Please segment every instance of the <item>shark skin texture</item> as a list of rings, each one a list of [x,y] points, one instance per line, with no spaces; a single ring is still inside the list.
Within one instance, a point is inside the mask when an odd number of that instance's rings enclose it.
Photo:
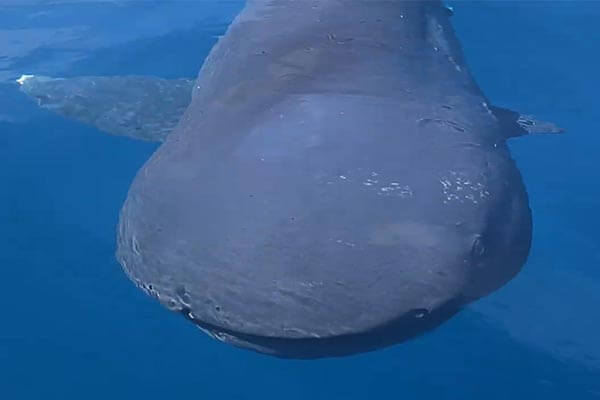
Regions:
[[[465,305],[500,288],[522,270],[531,246],[532,221],[526,189],[506,143],[509,138],[535,133],[562,133],[556,125],[491,104],[470,74],[450,21],[451,11],[439,1],[363,0],[250,0],[211,51],[195,80],[170,81],[147,77],[87,77],[63,79],[22,76],[21,89],[51,111],[88,123],[110,133],[164,142],[135,176],[119,218],[117,258],[131,281],[170,310],[179,313],[217,340],[277,357],[305,359],[345,356],[387,347],[428,332],[458,313]],[[93,81],[97,88],[77,97]],[[118,86],[133,88],[121,96]],[[151,93],[141,99],[135,91]],[[124,115],[110,110],[130,110]]]

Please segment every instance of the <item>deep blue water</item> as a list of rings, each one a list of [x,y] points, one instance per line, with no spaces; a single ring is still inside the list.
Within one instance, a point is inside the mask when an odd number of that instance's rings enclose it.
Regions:
[[[16,0],[10,8],[0,0],[0,337],[0,399],[210,399],[372,399],[393,398],[422,399],[600,399],[600,213],[600,118],[597,95],[600,91],[600,1],[455,2],[454,23],[475,77],[492,102],[555,122],[569,131],[567,135],[526,137],[512,140],[511,148],[527,184],[535,226],[533,250],[524,271],[505,288],[476,303],[432,333],[388,349],[354,357],[316,361],[284,361],[233,348],[208,338],[179,316],[168,312],[128,282],[114,258],[116,217],[134,174],[157,146],[111,135],[39,110],[11,82],[23,72],[55,76],[142,74],[166,77],[195,76],[203,59],[241,3],[121,2],[24,5]]]

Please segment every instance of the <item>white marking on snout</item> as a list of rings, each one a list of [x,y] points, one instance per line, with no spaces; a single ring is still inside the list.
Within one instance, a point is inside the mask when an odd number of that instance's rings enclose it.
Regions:
[[[29,75],[25,74],[15,81],[20,85],[23,85],[27,80],[32,78],[35,76],[33,75]]]

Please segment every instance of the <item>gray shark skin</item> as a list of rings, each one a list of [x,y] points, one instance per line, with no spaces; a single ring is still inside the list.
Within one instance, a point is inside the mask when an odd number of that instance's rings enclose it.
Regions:
[[[173,311],[180,313],[214,338],[234,345],[283,358],[314,358],[349,355],[394,345],[439,326],[465,305],[501,287],[519,272],[526,260],[531,243],[532,221],[524,184],[506,145],[506,138],[526,134],[534,123],[510,111],[491,107],[469,73],[445,8],[440,1],[317,0],[309,1],[251,1],[212,50],[198,76],[190,105],[176,128],[136,175],[120,215],[117,256],[125,272],[137,285]]]
[[[172,79],[165,79],[152,76],[83,76],[68,78],[55,78],[46,76],[22,75],[17,81],[20,90],[38,103],[39,107],[62,116],[93,126],[101,131],[114,135],[126,136],[141,140],[163,142],[176,126],[190,103],[194,80],[184,78]],[[541,121],[530,115],[522,115],[514,111],[495,107],[491,107],[496,115],[509,121],[515,128],[518,123],[520,130],[514,134],[545,133],[562,133],[561,129],[549,122]]]

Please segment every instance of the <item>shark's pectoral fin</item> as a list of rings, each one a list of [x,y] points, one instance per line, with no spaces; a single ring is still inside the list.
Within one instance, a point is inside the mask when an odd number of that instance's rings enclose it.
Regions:
[[[176,125],[191,101],[191,94],[194,81],[190,79],[178,79],[170,80],[153,77],[135,76],[111,77],[94,77],[56,78],[28,75],[23,75],[17,82],[24,93],[37,100],[39,106],[61,115],[92,125],[107,133],[154,141],[163,141]]]
[[[505,130],[508,138],[532,134],[557,134],[564,133],[564,130],[553,123],[536,119],[534,116],[521,114],[521,113],[508,109],[494,106],[489,107],[495,116],[497,117]]]

